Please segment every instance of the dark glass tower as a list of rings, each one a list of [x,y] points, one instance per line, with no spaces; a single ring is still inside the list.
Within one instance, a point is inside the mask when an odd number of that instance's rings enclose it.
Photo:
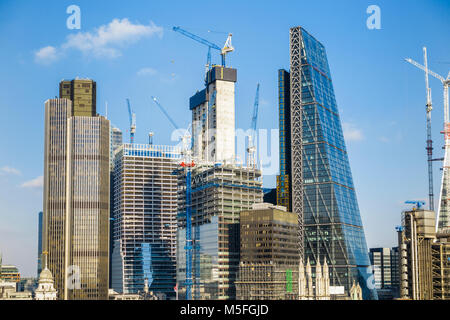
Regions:
[[[280,166],[280,174],[277,178],[277,204],[286,207],[288,211],[291,211],[292,206],[291,195],[290,174],[291,176],[291,135],[290,112],[290,80],[289,73],[285,70],[279,70],[278,73],[279,108],[279,144]]]
[[[279,70],[280,108],[280,150],[283,142],[285,150],[291,150],[290,158],[291,166],[280,173],[280,177],[288,176],[292,206],[291,210],[298,215],[299,225],[298,235],[300,240],[299,249],[305,260],[308,258],[314,263],[326,257],[330,270],[331,286],[344,286],[348,293],[354,279],[362,286],[364,299],[376,299],[367,247],[351,173],[338,110],[335,99],[329,67],[324,46],[301,27],[290,28],[290,74],[283,70]],[[290,79],[290,102],[286,104],[285,83],[286,79]],[[282,121],[286,113],[286,108],[290,108],[289,131],[286,130],[286,120]],[[286,162],[287,156],[281,149],[280,164]]]

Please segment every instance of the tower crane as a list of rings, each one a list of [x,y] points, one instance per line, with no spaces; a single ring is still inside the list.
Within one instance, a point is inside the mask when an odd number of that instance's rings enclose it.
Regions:
[[[192,141],[188,128],[182,138],[183,142],[183,150],[184,158],[180,164],[180,165],[186,174],[186,202],[185,204],[186,210],[185,214],[186,218],[186,244],[184,248],[186,252],[186,277],[185,281],[186,291],[186,300],[192,300],[192,287],[193,283],[192,270],[192,253],[193,249],[192,226],[192,201],[191,197],[192,191],[191,192],[192,185],[191,172],[195,164],[192,158]],[[160,104],[156,98],[152,96],[151,98],[155,104],[159,107],[174,127],[175,129],[179,129],[178,125],[174,121],[167,112],[164,107]],[[189,144],[189,140],[191,140],[191,144]]]
[[[425,67],[410,58],[405,59],[405,60],[415,66],[441,81],[443,85],[444,115],[444,129],[442,132],[444,135],[444,160],[442,180],[441,185],[439,207],[436,227],[437,231],[448,228],[450,227],[450,132],[449,109],[449,103],[448,90],[450,83],[450,71],[446,78],[428,69],[427,62],[425,59]],[[428,88],[428,83],[427,86],[427,95],[432,92]],[[424,49],[424,53],[426,56],[426,49]],[[425,78],[428,78],[427,74]]]
[[[134,112],[132,111],[129,99],[128,98],[126,99],[128,108],[130,127],[130,143],[133,144],[134,142],[134,138],[136,127],[136,116]]]
[[[211,49],[214,49],[220,51],[221,57],[222,66],[225,67],[226,65],[226,54],[230,52],[235,51],[231,41],[232,35],[230,32],[222,49],[217,45],[188,31],[185,30],[178,26],[179,27],[173,27],[173,31],[178,32],[204,45],[208,46],[208,50],[206,68],[207,72],[211,67]]]
[[[433,148],[432,144],[433,144],[431,132],[431,121],[432,101],[431,90],[429,86],[429,82],[428,75],[429,73],[427,59],[427,51],[426,47],[423,47],[424,63],[425,65],[423,70],[425,71],[426,98],[426,111],[427,133],[427,137],[426,146],[428,161],[427,159],[428,167],[428,173],[429,195],[429,209],[434,211],[434,205],[433,168],[432,158]],[[411,62],[407,59],[406,61]]]
[[[248,165],[251,166],[256,167],[256,146],[254,145],[256,136],[256,130],[258,113],[259,103],[259,91],[260,85],[258,82],[257,86],[254,104],[253,113],[251,124],[251,133],[248,138],[248,146],[247,150],[248,154]]]

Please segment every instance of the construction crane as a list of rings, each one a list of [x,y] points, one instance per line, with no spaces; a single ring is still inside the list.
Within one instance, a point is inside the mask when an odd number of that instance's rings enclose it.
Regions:
[[[133,144],[134,142],[134,138],[136,127],[136,116],[134,112],[132,111],[129,99],[128,98],[126,99],[128,108],[130,127],[130,143]]]
[[[257,86],[254,104],[253,113],[251,124],[251,133],[248,138],[248,146],[247,150],[248,156],[248,165],[251,166],[256,167],[256,146],[253,144],[255,143],[257,122],[259,103],[259,93],[260,85],[258,82]]]
[[[450,71],[448,74],[446,79],[440,75],[428,69],[428,65],[424,66],[409,58],[405,59],[405,60],[415,66],[441,81],[443,87],[444,125],[444,129],[442,132],[444,135],[444,159],[443,171],[440,194],[439,208],[437,217],[436,230],[443,228],[449,228],[450,219],[450,153],[450,132],[449,109],[449,103],[448,90],[450,83]],[[445,223],[446,225],[441,224],[440,218],[442,218],[442,223]]]
[[[179,27],[173,27],[173,31],[178,32],[204,45],[208,46],[208,50],[206,68],[207,72],[211,67],[211,49],[214,49],[220,51],[221,57],[222,66],[225,67],[226,65],[226,54],[230,52],[234,51],[231,40],[233,34],[229,33],[226,41],[222,49],[217,45],[207,40],[189,32],[185,30],[178,26]]]
[[[427,133],[427,139],[426,143],[428,171],[429,199],[429,209],[434,211],[434,193],[433,188],[434,190],[433,183],[433,160],[432,156],[433,150],[433,144],[431,130],[431,121],[432,101],[431,88],[430,90],[428,75],[429,73],[427,59],[427,52],[426,47],[423,47],[424,63],[425,65],[423,70],[425,71],[426,98],[426,111]],[[411,62],[412,61],[405,60],[411,63]]]
[[[191,172],[195,164],[192,158],[192,139],[188,128],[182,138],[183,142],[183,152],[184,158],[180,164],[180,165],[186,174],[186,201],[185,205],[186,209],[186,244],[184,248],[186,252],[186,277],[185,281],[186,291],[186,300],[192,300],[192,287],[193,283],[192,270],[192,253],[193,249],[192,226],[192,201],[191,197],[192,191],[191,192],[192,185]],[[177,131],[179,127],[170,116],[162,105],[158,102],[156,98],[152,96],[151,98],[154,102],[161,110],[172,124]],[[191,143],[188,143],[190,139]]]

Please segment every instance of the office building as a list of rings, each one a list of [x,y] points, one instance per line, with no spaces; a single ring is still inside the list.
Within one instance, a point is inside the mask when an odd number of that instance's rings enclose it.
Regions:
[[[286,207],[288,211],[292,211],[292,187],[290,183],[291,171],[291,126],[290,93],[290,78],[289,73],[285,70],[278,70],[278,88],[279,110],[279,151],[280,173],[277,177],[277,186],[276,190],[277,204]]]
[[[114,242],[112,258],[112,288],[119,294],[136,294],[144,292],[146,280],[150,290],[156,294],[162,294],[169,298],[175,297],[174,289],[176,282],[176,242],[177,220],[177,176],[172,173],[178,168],[181,155],[180,150],[175,147],[144,144],[123,144],[116,152],[114,163],[113,185],[114,189]]]
[[[94,117],[97,115],[96,110],[96,82],[92,80],[88,79],[77,79],[71,80],[62,80],[59,85],[59,98],[65,98],[72,101],[71,112],[72,116],[83,116]]]
[[[236,299],[235,281],[237,277],[239,264],[239,215],[241,211],[250,209],[253,203],[262,202],[263,196],[261,170],[252,166],[243,166],[237,163],[235,145],[235,84],[237,80],[237,70],[220,66],[213,66],[206,74],[206,87],[190,98],[190,108],[192,112],[193,152],[195,167],[191,170],[178,171],[178,221],[177,244],[177,283],[179,297],[187,297],[187,283],[192,281],[191,291],[193,299]],[[187,171],[191,176],[190,196],[192,217],[191,221],[192,229],[191,237],[187,240],[186,220],[187,186]],[[186,241],[192,241],[192,254],[186,255]],[[187,264],[193,271],[188,271]]]
[[[241,212],[240,219],[240,229],[241,245],[239,275],[236,285],[238,300],[330,300],[330,293],[329,269],[325,259],[323,267],[319,261],[313,268],[308,259],[305,265],[299,256],[298,243],[298,222],[296,214],[286,211],[285,207],[264,203],[256,203],[251,210]],[[313,283],[312,274],[316,275]]]
[[[48,252],[48,267],[52,272],[59,299],[108,299],[109,224],[109,120],[95,113],[95,82],[88,80],[84,85],[75,79],[72,83],[70,96],[77,100],[77,104],[74,108],[71,100],[64,98],[47,100],[45,104],[45,141],[44,164],[44,232],[43,249]],[[86,97],[77,98],[80,88],[93,92],[92,101]],[[60,85],[60,93],[63,97],[67,92],[62,91],[68,83],[64,80]]]
[[[252,206],[252,210],[242,211],[240,215],[240,253],[239,276],[236,282],[238,300],[298,300],[298,283],[292,275],[298,271],[300,258],[297,244],[298,240],[297,233],[298,226],[297,217],[294,213],[288,212],[285,207],[276,206],[266,203],[257,203]]]
[[[12,265],[3,265],[0,260],[0,280],[2,280],[6,282],[18,283],[21,279],[19,270],[16,266]]]
[[[112,257],[114,241],[114,204],[114,186],[113,182],[114,176],[114,162],[115,152],[122,146],[123,142],[123,138],[122,131],[118,128],[111,125],[110,128],[110,156],[109,160],[110,168],[110,220],[109,235],[110,239],[109,246],[109,288],[112,288]]]
[[[314,266],[320,257],[325,257],[329,266],[331,286],[343,286],[348,293],[355,279],[360,285],[365,299],[377,299],[376,291],[367,287],[371,271],[367,247],[354,187],[340,119],[326,54],[325,47],[302,27],[290,28],[290,71],[279,70],[278,74],[279,84],[280,128],[280,163],[284,165],[277,180],[278,204],[287,206],[298,216],[299,228],[298,232],[300,254],[305,260],[310,259]]]
[[[398,281],[398,266],[399,262],[398,257],[398,246],[393,248],[371,248],[369,252],[369,256],[372,266],[375,282],[375,286],[380,300],[389,300],[398,297],[399,282]]]
[[[192,278],[193,284],[192,291],[194,299],[206,300],[217,299],[223,300],[236,298],[235,282],[238,274],[240,245],[239,236],[239,223],[240,211],[252,209],[252,204],[262,202],[263,195],[261,178],[261,171],[255,168],[241,167],[229,164],[195,166],[192,171],[192,186],[191,196],[193,253],[192,254]],[[179,226],[177,236],[177,281],[180,297],[184,297],[186,277],[186,218],[186,179],[183,173],[179,178],[178,197],[179,201],[178,210],[178,218]]]

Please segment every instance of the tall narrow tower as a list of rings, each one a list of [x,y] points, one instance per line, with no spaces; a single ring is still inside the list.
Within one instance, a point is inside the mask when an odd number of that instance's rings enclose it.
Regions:
[[[207,87],[200,91],[190,98],[190,108],[192,111],[192,129],[194,140],[194,157],[200,160],[214,162],[233,161],[235,157],[235,83],[237,79],[237,69],[215,66],[208,71],[206,78]]]
[[[45,104],[44,196],[43,250],[48,251],[48,267],[53,273],[59,299],[107,299],[108,289],[109,221],[109,120],[96,114],[92,116],[93,109],[86,114],[78,115],[77,107],[73,106],[72,101],[66,98],[47,100]],[[60,85],[62,89],[67,82],[63,81]],[[96,82],[90,80],[86,83],[91,85]],[[90,103],[95,106],[95,100]],[[78,83],[74,79],[76,88]]]
[[[298,215],[299,229],[299,253],[316,265],[321,257],[326,257],[330,272],[330,281],[332,286],[344,286],[348,293],[353,280],[357,280],[363,288],[365,299],[376,298],[376,291],[372,288],[368,288],[369,277],[372,275],[365,237],[358,206],[337,105],[335,99],[329,67],[324,46],[301,27],[290,28],[290,93],[291,159],[290,182],[292,193],[292,211]]]

